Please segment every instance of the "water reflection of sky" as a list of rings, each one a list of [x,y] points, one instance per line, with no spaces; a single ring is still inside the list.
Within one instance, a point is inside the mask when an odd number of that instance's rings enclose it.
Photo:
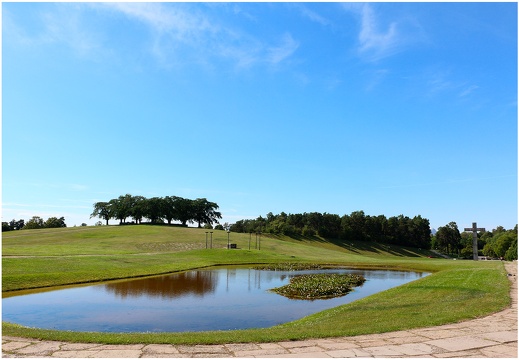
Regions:
[[[193,331],[239,329],[272,326],[301,318],[319,311],[338,306],[420,278],[427,274],[413,272],[378,270],[322,270],[318,272],[362,274],[368,280],[346,296],[324,300],[291,300],[267,290],[287,284],[290,277],[315,271],[284,272],[280,271],[262,271],[244,268],[221,268],[219,269],[191,271],[158,277],[115,282],[98,285],[79,287],[6,298],[2,300],[3,320],[33,327],[81,331],[126,332]]]

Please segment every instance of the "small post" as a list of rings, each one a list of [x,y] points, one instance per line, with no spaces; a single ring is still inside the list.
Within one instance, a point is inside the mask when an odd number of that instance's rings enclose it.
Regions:
[[[485,228],[479,228],[478,229],[476,221],[472,223],[472,228],[465,228],[464,231],[472,231],[473,237],[473,260],[477,261],[478,259],[478,251],[477,236],[477,232],[480,231],[485,231]]]
[[[259,232],[259,239],[258,246],[258,250],[261,250],[261,234],[263,233]]]
[[[205,234],[206,234],[205,238],[206,242],[206,250],[208,247],[208,233],[206,230]]]
[[[252,233],[253,232],[250,232],[249,243],[249,251],[250,249],[251,239]]]
[[[211,230],[210,235],[210,247],[212,250],[212,236],[213,232]]]
[[[228,238],[228,249],[230,249],[230,232],[231,231],[227,230]]]

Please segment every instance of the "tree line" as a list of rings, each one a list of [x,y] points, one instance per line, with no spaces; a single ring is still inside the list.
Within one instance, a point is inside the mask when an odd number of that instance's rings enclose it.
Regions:
[[[40,216],[34,216],[26,223],[24,219],[16,220],[14,219],[9,222],[2,222],[2,232],[8,231],[21,230],[31,229],[50,228],[54,228],[67,227],[64,217],[56,218],[58,217],[50,217],[45,221]]]
[[[283,212],[275,216],[271,211],[264,217],[240,220],[230,226],[230,230],[234,232],[253,233],[259,232],[291,236],[320,236],[324,238],[332,238],[346,241],[357,241],[374,242],[428,249],[436,249],[445,254],[468,259],[473,258],[472,232],[459,232],[456,222],[451,222],[443,227],[439,227],[436,233],[432,236],[429,220],[418,215],[412,218],[402,215],[387,218],[383,215],[373,216],[367,215],[362,211],[356,211],[348,215],[339,216],[335,214],[314,212],[299,214],[287,214]],[[489,231],[478,233],[478,247],[480,255],[508,260],[517,260],[518,256],[517,240],[518,236],[517,224],[514,229],[506,230],[501,226]]]
[[[158,224],[166,222],[170,224],[174,221],[179,221],[183,226],[187,226],[187,223],[198,223],[198,228],[203,224],[211,226],[221,218],[221,213],[217,211],[219,207],[216,203],[208,201],[206,198],[198,198],[193,200],[176,196],[171,196],[146,198],[142,196],[134,196],[127,194],[105,202],[98,202],[94,203],[94,209],[90,217],[98,217],[105,220],[107,225],[110,219],[114,219],[119,220],[120,224],[125,224],[130,217],[134,223],[138,224],[142,223],[143,219],[148,219],[151,224]]]
[[[499,226],[491,231],[487,231],[478,233],[478,247],[480,255],[492,258],[498,258],[510,261],[518,259],[518,249],[517,245],[518,235],[518,229],[517,225],[512,229],[507,230],[503,227]],[[432,239],[432,248],[438,249],[444,253],[451,255],[469,259],[473,257],[473,243],[472,232],[460,232],[455,221],[438,228],[437,232]]]
[[[230,230],[236,232],[261,232],[275,234],[282,234],[290,236],[313,236],[318,235],[325,238],[333,238],[347,241],[352,240],[369,241],[406,246],[429,249],[431,245],[431,232],[429,220],[418,215],[412,218],[402,215],[387,218],[383,215],[373,216],[367,215],[362,211],[356,211],[348,215],[339,216],[335,214],[314,212],[308,213],[287,214],[283,212],[277,215],[269,213],[264,217],[260,216],[256,219],[248,219],[240,220],[231,226]]]

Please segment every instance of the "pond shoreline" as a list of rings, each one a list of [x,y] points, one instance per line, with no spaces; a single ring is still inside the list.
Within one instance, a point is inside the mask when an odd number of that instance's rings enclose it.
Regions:
[[[3,320],[29,327],[48,328],[65,331],[121,333],[150,332],[154,333],[171,332],[237,330],[256,328],[266,328],[297,320],[312,314],[346,304],[364,297],[425,277],[428,273],[404,271],[347,269],[343,267],[330,269],[286,271],[261,270],[234,266],[230,267],[214,267],[160,276],[82,286],[3,298]],[[369,280],[340,297],[320,299],[308,298],[291,299],[269,290],[289,284],[290,279],[310,274],[350,274],[364,277]]]
[[[49,356],[65,358],[108,357],[112,358],[167,357],[261,357],[310,357],[314,358],[333,357],[338,358],[361,357],[396,357],[401,358],[436,357],[517,358],[517,262],[505,264],[511,282],[510,295],[512,305],[503,310],[488,316],[447,325],[368,335],[263,343],[254,342],[241,344],[229,343],[218,345],[183,345],[159,344],[109,345],[94,343],[72,343],[60,341],[45,341],[13,336],[3,336],[2,356],[6,358],[15,357],[38,357]]]

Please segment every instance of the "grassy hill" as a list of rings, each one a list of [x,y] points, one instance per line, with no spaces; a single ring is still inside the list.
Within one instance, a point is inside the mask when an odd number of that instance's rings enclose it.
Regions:
[[[3,233],[2,253],[3,257],[3,274],[2,291],[6,291],[107,280],[146,275],[160,274],[218,264],[264,263],[286,261],[346,263],[369,266],[385,263],[405,263],[410,258],[431,255],[426,251],[388,245],[331,241],[317,237],[295,239],[285,236],[274,236],[262,235],[261,239],[254,234],[233,233],[227,234],[224,230],[214,230],[212,234],[212,248],[206,249],[206,229],[163,226],[139,225],[122,226],[79,227],[12,231]],[[228,235],[231,242],[237,244],[238,249],[227,250]],[[207,234],[207,246],[211,247],[211,234]]]
[[[3,232],[3,256],[22,256],[29,255],[34,256],[131,254],[177,252],[189,250],[201,250],[206,248],[206,229],[166,226],[138,225],[127,225],[123,226],[112,226],[57,228]],[[349,254],[356,254],[366,256],[388,255],[405,256],[427,256],[433,253],[416,249],[397,246],[388,246],[383,244],[360,242],[348,242],[326,239],[317,236],[292,238],[287,236],[278,236],[267,234],[261,234],[261,248],[265,251],[271,251],[290,252],[295,250],[293,244],[311,246],[318,249],[338,251]],[[239,249],[248,250],[250,239],[251,250],[255,250],[256,244],[256,234],[234,233],[230,232],[229,237],[230,243],[236,243]],[[222,230],[212,230],[212,244],[215,249],[227,248],[228,234]],[[207,234],[208,243],[211,235]]]
[[[206,229],[143,225],[121,226],[82,227],[15,231],[3,233],[2,252],[2,293],[4,297],[19,294],[20,290],[161,274],[215,265],[289,262],[302,262],[345,265],[350,267],[407,269],[432,272],[433,274],[412,283],[371,296],[344,306],[319,313],[295,322],[267,329],[255,329],[239,331],[172,334],[109,334],[64,332],[24,328],[13,324],[3,324],[4,334],[74,341],[101,341],[109,343],[147,342],[154,343],[211,343],[282,340],[329,336],[339,336],[381,332],[442,324],[483,315],[499,310],[509,304],[508,290],[509,284],[501,262],[456,261],[430,258],[429,251],[387,245],[355,242],[344,242],[319,238],[291,238],[283,236],[261,236],[260,249],[256,248],[256,235],[232,233],[214,230],[212,236],[213,249],[206,249]],[[237,244],[238,249],[227,249],[228,235],[231,243]],[[208,246],[211,237],[207,234]]]

